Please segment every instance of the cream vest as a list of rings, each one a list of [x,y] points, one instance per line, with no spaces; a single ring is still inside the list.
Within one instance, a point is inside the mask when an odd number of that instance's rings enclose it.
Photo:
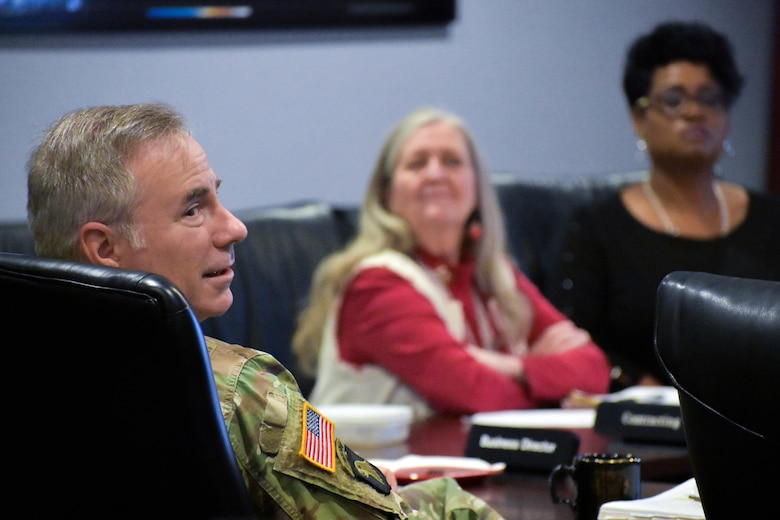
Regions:
[[[342,403],[401,404],[412,406],[416,420],[430,415],[434,412],[423,399],[394,375],[383,368],[375,365],[354,366],[339,359],[336,331],[338,305],[328,318],[319,355],[316,383],[309,400],[315,405]],[[465,322],[461,303],[451,298],[441,281],[408,256],[392,249],[365,258],[355,269],[355,274],[369,267],[384,267],[408,280],[418,292],[429,300],[455,339],[464,340]]]

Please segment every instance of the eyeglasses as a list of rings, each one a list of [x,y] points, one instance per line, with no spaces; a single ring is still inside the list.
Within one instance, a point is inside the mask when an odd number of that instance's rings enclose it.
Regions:
[[[722,92],[716,89],[705,89],[693,95],[679,89],[670,89],[650,96],[643,96],[636,101],[636,106],[642,109],[654,108],[666,116],[672,118],[680,117],[684,114],[692,102],[694,102],[705,111],[722,113],[726,108],[725,98]]]

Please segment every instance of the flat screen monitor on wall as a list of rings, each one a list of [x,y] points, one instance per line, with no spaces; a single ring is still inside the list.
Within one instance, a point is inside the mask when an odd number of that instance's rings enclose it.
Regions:
[[[455,18],[455,0],[185,0],[0,0],[0,33],[36,33],[61,32],[234,29],[272,29],[319,27],[447,24]]]

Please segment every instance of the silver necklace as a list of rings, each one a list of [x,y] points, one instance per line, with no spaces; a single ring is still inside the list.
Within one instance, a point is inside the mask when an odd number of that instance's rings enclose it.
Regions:
[[[679,229],[672,221],[668,213],[652,187],[649,178],[642,183],[642,188],[645,195],[663,224],[665,232],[673,236],[679,236]],[[721,188],[717,183],[713,181],[713,191],[717,200],[721,224],[721,235],[727,234],[730,227],[730,217],[724,196]]]

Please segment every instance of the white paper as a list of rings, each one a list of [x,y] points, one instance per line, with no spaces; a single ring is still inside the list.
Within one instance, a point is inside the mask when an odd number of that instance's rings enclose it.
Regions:
[[[437,456],[426,456],[409,454],[397,459],[371,459],[370,462],[375,465],[387,468],[393,471],[425,467],[448,468],[484,471],[502,471],[506,468],[506,464],[502,462],[490,463],[482,459],[469,457]]]
[[[669,386],[632,386],[617,392],[600,396],[600,400],[611,402],[631,400],[643,404],[675,405],[679,405],[679,396],[676,388]]]
[[[579,428],[584,429],[593,427],[595,422],[595,409],[587,408],[585,409],[547,409],[525,410],[510,410],[494,412],[485,412],[472,415],[470,419],[471,424],[476,424],[486,426],[525,428]]]
[[[602,505],[599,511],[598,520],[631,520],[652,519],[659,520],[663,519],[686,520],[705,520],[702,506],[700,501],[695,497],[699,497],[695,479],[691,478],[675,487],[651,497],[635,500],[618,501],[608,502]]]

